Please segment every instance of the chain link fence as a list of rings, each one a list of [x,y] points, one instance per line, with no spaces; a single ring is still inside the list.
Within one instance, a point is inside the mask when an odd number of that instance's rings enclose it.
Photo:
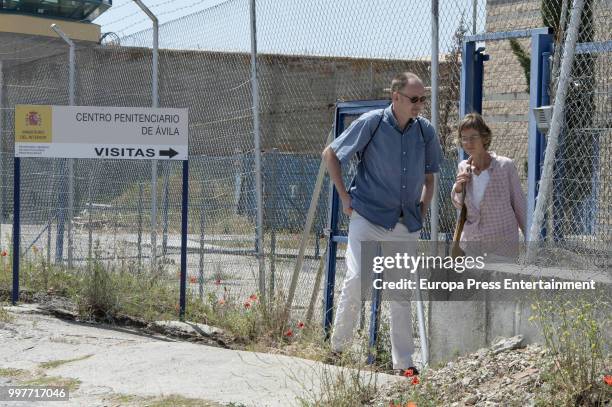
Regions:
[[[571,71],[562,128],[559,137],[559,144],[556,152],[552,179],[553,191],[546,205],[547,244],[555,249],[555,255],[563,258],[565,262],[580,267],[608,269],[612,263],[610,249],[612,240],[611,205],[611,189],[612,173],[610,169],[612,133],[612,95],[611,91],[612,71],[610,67],[612,49],[610,45],[612,11],[609,2],[586,0],[578,29],[578,42]],[[550,21],[558,40],[559,60],[564,53],[562,42],[567,36],[570,19],[568,15],[564,20],[558,6],[551,2],[546,18]],[[557,84],[560,74],[560,62],[553,62],[553,86]],[[552,94],[557,90],[553,87]]]
[[[431,11],[429,2],[390,0],[296,1],[281,5],[271,0],[257,0],[258,73],[261,123],[265,272],[269,291],[281,298],[287,293],[325,141],[332,128],[336,100],[385,99],[392,77],[400,71],[413,71],[431,87]],[[159,106],[189,109],[190,149],[188,267],[190,287],[196,295],[219,279],[229,283],[238,295],[247,296],[257,290],[258,275],[253,127],[250,63],[249,0],[230,0],[159,26]],[[91,256],[135,270],[148,269],[151,253],[151,232],[157,233],[157,254],[169,280],[176,284],[180,244],[181,170],[179,163],[160,162],[153,171],[150,161],[75,160],[75,199],[72,219],[67,216],[67,160],[24,159],[22,165],[22,249],[28,257],[36,254],[56,263],[67,263],[66,222],[72,222],[74,237],[73,263],[79,267]],[[591,264],[609,256],[611,225],[610,47],[595,46],[596,52],[577,55],[566,113],[566,126],[555,164],[555,193],[549,207],[549,237]],[[564,0],[504,1],[442,0],[439,15],[439,136],[445,152],[440,178],[439,239],[447,239],[453,232],[456,214],[449,198],[456,171],[457,149],[454,141],[459,108],[462,38],[467,35],[552,26],[559,45],[563,37],[562,9],[572,3]],[[3,33],[0,48],[1,74],[2,200],[2,247],[9,248],[12,214],[12,183],[14,124],[15,104],[68,104],[68,48],[61,39],[33,38]],[[129,35],[108,35],[101,45],[77,41],[76,76],[76,105],[151,107],[152,29]],[[524,53],[529,54],[530,40],[500,40],[483,43],[491,59],[485,65],[482,113],[494,132],[492,150],[514,159],[527,190],[529,95]],[[325,185],[319,200],[294,303],[297,316],[308,307],[326,246],[323,231],[327,217],[328,189]],[[610,4],[604,0],[588,0],[580,42],[610,41]],[[152,170],[157,180],[157,220],[151,222]],[[337,282],[343,279],[344,262],[338,262]],[[115,26],[122,26],[119,10]],[[431,109],[428,105],[423,115],[429,118]],[[428,222],[422,237],[430,235]]]

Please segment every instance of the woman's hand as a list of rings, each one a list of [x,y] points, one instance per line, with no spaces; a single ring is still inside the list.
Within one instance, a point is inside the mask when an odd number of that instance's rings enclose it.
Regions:
[[[467,168],[465,168],[457,175],[455,185],[455,189],[454,189],[456,193],[462,193],[465,185],[466,183],[470,182],[471,178],[471,172],[469,172]]]

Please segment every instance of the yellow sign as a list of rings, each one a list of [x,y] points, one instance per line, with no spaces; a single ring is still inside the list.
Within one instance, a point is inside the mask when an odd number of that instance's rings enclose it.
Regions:
[[[17,105],[15,109],[15,142],[52,143],[52,106],[44,105]]]

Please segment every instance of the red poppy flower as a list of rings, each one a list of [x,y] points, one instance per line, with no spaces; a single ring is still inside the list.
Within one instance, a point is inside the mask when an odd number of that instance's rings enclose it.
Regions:
[[[6,257],[8,254],[9,253],[5,250],[2,250],[2,252],[0,254],[2,257]]]
[[[220,305],[224,305],[225,303],[225,299],[222,298],[218,300],[218,304]]]
[[[244,303],[244,307],[247,309],[249,309],[251,307],[251,303],[247,301],[247,302]]]
[[[253,294],[248,298],[252,301],[257,301],[258,299],[258,298],[256,294]]]
[[[413,377],[414,375],[414,370],[411,368],[407,369],[406,369],[403,374],[404,377]]]
[[[219,279],[217,279],[214,284],[218,286],[221,285],[221,280]]]
[[[300,321],[301,322],[298,322],[297,326],[299,329],[303,329],[305,326],[305,324],[304,323]]]
[[[285,333],[284,335],[288,337],[289,337],[293,336],[293,331],[290,329],[288,329]]]
[[[405,407],[417,407],[417,404],[415,402],[409,401],[406,405]]]
[[[190,276],[190,279],[189,280],[191,284],[195,284],[197,281],[196,277],[194,276]]]
[[[604,379],[603,377],[604,382],[608,385],[611,385],[612,387],[612,375],[604,375]]]
[[[412,379],[411,383],[414,385],[419,384],[420,382],[418,376],[414,376]]]

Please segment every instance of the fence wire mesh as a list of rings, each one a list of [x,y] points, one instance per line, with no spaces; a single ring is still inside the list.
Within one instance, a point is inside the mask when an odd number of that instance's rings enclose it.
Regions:
[[[271,0],[257,2],[258,73],[261,121],[264,234],[267,285],[278,297],[286,296],[325,141],[333,125],[334,103],[339,100],[385,99],[392,77],[400,71],[413,71],[431,87],[431,14],[429,2],[392,0],[294,1],[281,5]],[[249,0],[229,0],[159,26],[159,106],[189,108],[190,152],[188,258],[190,288],[195,295],[205,291],[215,280],[227,281],[239,295],[248,295],[257,290],[256,204],[250,59]],[[156,222],[151,221],[152,163],[135,161],[75,160],[75,198],[72,218],[68,218],[67,160],[25,159],[22,163],[22,252],[58,263],[67,263],[66,222],[73,223],[74,265],[83,265],[93,252],[105,261],[139,270],[150,264],[152,223],[156,225],[158,255],[168,280],[177,283],[180,244],[181,170],[179,163],[159,163],[156,169],[158,210]],[[566,123],[555,165],[555,195],[548,208],[549,237],[577,255],[586,265],[609,257],[612,217],[611,205],[610,48],[603,43],[590,52],[577,55],[566,113]],[[456,213],[448,198],[456,173],[457,149],[454,141],[459,108],[462,40],[464,36],[550,26],[555,31],[556,42],[552,75],[555,80],[566,21],[561,10],[572,8],[568,0],[499,1],[442,0],[439,15],[439,135],[444,151],[439,190],[440,240],[452,234]],[[0,94],[2,151],[2,247],[9,247],[12,215],[12,172],[15,104],[68,104],[68,47],[59,39],[2,33]],[[77,41],[76,66],[76,104],[95,106],[151,106],[152,29],[124,35],[130,22],[123,11],[140,12],[127,1],[117,2],[104,18],[116,34],[107,36],[101,45]],[[529,53],[530,40],[522,39],[513,44],[506,39],[483,43],[491,59],[485,64],[483,114],[494,132],[492,149],[515,160],[526,191],[528,144],[529,90],[522,50]],[[308,307],[327,244],[323,234],[327,215],[327,178],[318,204],[293,307],[298,317]],[[610,41],[610,3],[602,0],[587,0],[579,42]],[[337,289],[345,271],[343,262],[338,262]],[[183,6],[189,8],[202,2],[190,0]],[[150,4],[153,12],[165,2]],[[428,237],[429,221],[422,236]],[[423,115],[430,118],[429,105]]]
[[[596,268],[609,271],[611,260],[612,225],[610,221],[610,183],[612,174],[609,167],[610,153],[612,108],[610,86],[612,75],[610,67],[610,46],[612,9],[607,1],[586,0],[581,14],[578,29],[577,45],[571,70],[558,146],[556,151],[551,182],[553,188],[545,208],[546,247],[550,249],[549,258],[556,258],[555,263],[574,268]],[[555,38],[555,51],[551,59],[551,106],[555,101],[556,87],[560,79],[561,63],[566,52],[564,46],[570,23],[571,2],[545,1],[541,13],[543,21],[552,28]]]

